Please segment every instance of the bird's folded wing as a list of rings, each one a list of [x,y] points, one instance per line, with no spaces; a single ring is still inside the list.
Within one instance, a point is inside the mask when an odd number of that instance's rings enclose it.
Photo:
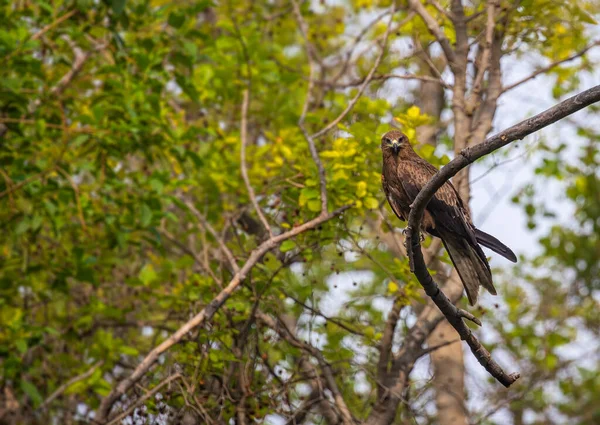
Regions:
[[[398,195],[393,193],[395,189],[389,187],[386,180],[384,175],[382,173],[381,177],[383,189],[389,204],[392,210],[399,219],[406,222],[406,218],[404,218],[403,214],[397,199]]]
[[[448,181],[437,191],[427,205],[427,211],[431,214],[435,221],[437,226],[441,225],[450,231],[468,239],[475,243],[475,237],[471,228],[468,223],[464,213],[462,203],[457,193]],[[421,190],[437,171],[434,167],[427,163],[413,162],[407,162],[400,163],[398,169],[399,179],[402,183],[404,190],[412,202]]]

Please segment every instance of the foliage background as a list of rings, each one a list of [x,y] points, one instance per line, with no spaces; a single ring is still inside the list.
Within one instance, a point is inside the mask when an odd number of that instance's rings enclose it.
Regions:
[[[405,346],[426,302],[402,255],[401,234],[381,192],[379,139],[393,117],[414,142],[419,153],[438,167],[448,162],[458,144],[450,91],[458,80],[413,2],[390,1],[286,2],[119,0],[1,1],[0,6],[0,295],[0,423],[93,423],[102,400],[152,349],[213,300],[268,234],[255,210],[241,171],[244,92],[248,92],[246,163],[250,184],[273,232],[280,234],[320,215],[322,205],[319,172],[303,129],[312,135],[333,122],[332,131],[314,139],[327,178],[327,210],[353,205],[346,212],[269,250],[209,323],[187,333],[114,407],[111,419],[141,398],[140,406],[124,423],[228,423],[339,422],[345,418],[335,395],[343,399],[355,421],[368,421],[381,396],[378,366],[390,310],[400,312],[391,347],[396,353]],[[499,390],[466,352],[467,386],[456,395],[465,421],[478,424],[595,423],[599,420],[600,380],[598,371],[600,219],[599,135],[593,107],[588,116],[578,115],[474,168],[501,173],[505,158],[533,171],[534,178],[507,194],[526,216],[528,230],[509,224],[489,231],[502,239],[539,240],[539,248],[522,250],[519,264],[514,269],[495,261],[499,297],[486,297],[478,313],[486,324],[478,334],[503,365],[524,375],[513,388]],[[463,2],[473,49],[467,74],[477,74],[477,45],[485,38],[486,9],[491,5],[507,20],[502,25],[502,70],[535,62],[543,80],[514,87],[560,99],[599,75],[594,70],[595,20],[600,12],[599,2],[529,0],[518,2]],[[440,423],[440,392],[452,393],[453,388],[435,386],[436,376],[424,352],[415,370],[410,366],[395,418],[401,423]],[[447,3],[432,1],[424,5],[454,47],[458,41]],[[538,107],[512,104],[518,111],[499,110],[516,119]],[[439,273],[447,272],[445,254],[433,251]],[[426,104],[442,91],[437,117]],[[546,187],[553,187],[560,200],[547,196]],[[330,369],[336,386],[322,377]],[[505,90],[516,82],[503,75]],[[567,131],[568,140],[552,137]]]

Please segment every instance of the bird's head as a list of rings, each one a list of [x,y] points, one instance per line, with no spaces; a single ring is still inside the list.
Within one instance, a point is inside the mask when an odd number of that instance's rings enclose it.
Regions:
[[[392,154],[397,155],[403,147],[409,145],[408,137],[399,130],[391,130],[386,133],[382,136],[381,143],[381,147],[384,152],[388,151],[394,153]]]

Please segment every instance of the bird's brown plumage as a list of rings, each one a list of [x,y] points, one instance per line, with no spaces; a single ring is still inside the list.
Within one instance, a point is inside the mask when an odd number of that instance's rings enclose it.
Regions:
[[[492,282],[491,271],[486,257],[479,244],[484,245],[514,262],[516,258],[511,250],[495,238],[475,228],[469,214],[456,190],[450,182],[446,182],[436,193],[427,205],[422,222],[422,229],[433,236],[440,237],[464,285],[469,301],[473,306],[477,301],[479,285],[483,286],[492,294],[497,294]],[[415,153],[406,136],[398,130],[391,130],[383,136],[381,145],[383,156],[382,185],[388,201],[393,211],[401,220],[406,221],[410,212],[412,202],[423,187],[438,170]]]

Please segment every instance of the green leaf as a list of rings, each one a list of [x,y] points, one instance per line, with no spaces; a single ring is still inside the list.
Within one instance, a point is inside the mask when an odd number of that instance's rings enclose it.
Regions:
[[[321,201],[316,199],[315,199],[308,201],[307,205],[309,210],[313,212],[320,212],[321,210]]]
[[[153,214],[151,209],[147,204],[143,203],[141,207],[140,220],[140,225],[145,228],[149,226],[152,220],[152,218]]]
[[[124,11],[126,0],[112,0],[112,9],[114,13],[118,16]]]
[[[128,346],[122,346],[121,348],[121,352],[126,355],[132,356],[136,356],[139,355],[139,351],[136,348]]]
[[[364,201],[364,204],[366,208],[370,209],[374,209],[378,208],[379,204],[379,203],[376,198],[371,197],[367,197]]]
[[[173,27],[178,29],[182,26],[185,21],[186,17],[183,13],[170,13],[168,19],[168,24]]]
[[[283,242],[280,247],[280,251],[285,253],[293,249],[296,245],[294,241],[292,240],[287,240]]]
[[[22,390],[30,399],[33,403],[36,408],[44,401],[36,386],[30,382],[26,380],[22,380],[20,384]]]
[[[27,351],[28,346],[26,341],[22,339],[18,339],[20,340],[15,341],[15,345],[21,354],[25,354]]]
[[[80,146],[84,144],[90,137],[88,134],[79,134],[81,135],[77,135],[70,144],[71,147],[75,148]]]
[[[158,276],[152,264],[148,263],[141,270],[138,277],[139,277],[140,281],[146,286],[147,286],[155,280],[156,280],[157,276]]]

